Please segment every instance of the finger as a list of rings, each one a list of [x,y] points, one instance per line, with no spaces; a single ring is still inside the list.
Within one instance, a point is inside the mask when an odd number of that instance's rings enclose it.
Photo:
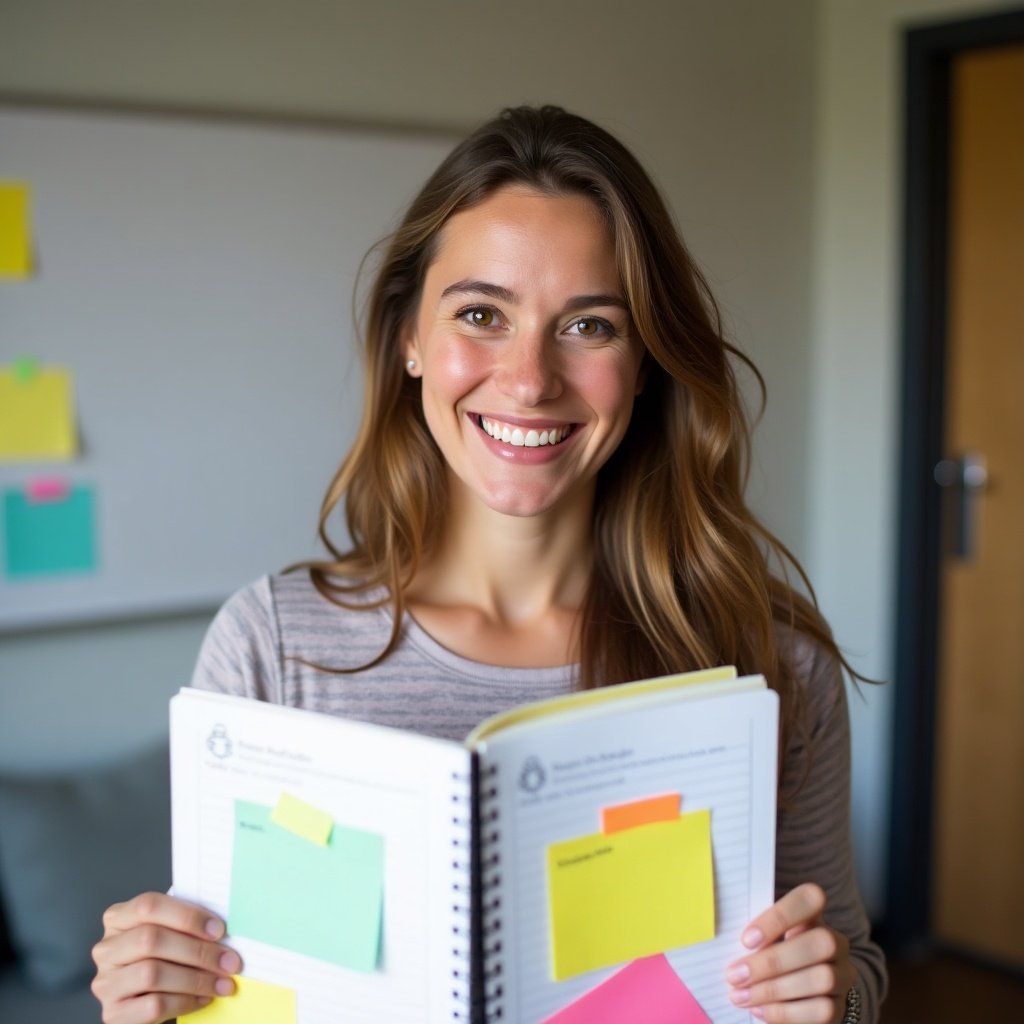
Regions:
[[[198,968],[214,974],[224,975],[237,974],[241,969],[241,960],[236,952],[223,945],[153,924],[144,924],[103,940],[93,949],[93,958],[102,974],[140,961],[159,960]]]
[[[784,895],[771,907],[752,921],[742,934],[741,940],[748,949],[755,949],[774,942],[785,936],[788,931],[802,924],[817,923],[826,905],[826,896],[821,887],[813,883],[807,883],[797,887]]]
[[[727,981],[736,986],[747,987],[762,980],[779,977],[817,964],[833,962],[842,957],[845,961],[845,955],[848,944],[844,937],[825,927],[817,927],[796,936],[792,939],[765,947],[730,966],[727,972]]]
[[[235,990],[235,982],[229,977],[190,967],[155,959],[149,959],[136,962],[97,977],[92,986],[94,994],[105,1005],[134,999],[147,993],[181,994],[195,996],[232,995]]]
[[[102,1020],[106,1024],[161,1024],[200,1009],[211,1002],[211,998],[167,993],[150,993],[104,1009]]]
[[[841,1018],[840,1004],[837,1000],[824,997],[818,997],[805,1000],[783,1003],[776,1003],[751,1009],[751,1016],[768,1024],[833,1024]]]
[[[162,925],[177,931],[216,940],[225,934],[225,923],[208,911],[194,904],[158,892],[146,892],[126,902],[111,905],[103,915],[104,935],[116,934],[146,923]]]
[[[730,997],[734,1004],[740,1006],[763,1006],[767,1004],[791,1001],[821,996],[837,998],[841,991],[838,967],[834,964],[820,963],[804,969],[732,990]]]

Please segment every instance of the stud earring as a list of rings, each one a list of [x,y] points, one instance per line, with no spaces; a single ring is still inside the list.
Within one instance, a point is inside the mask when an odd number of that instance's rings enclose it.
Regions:
[[[406,364],[407,369],[410,373],[416,368],[417,362],[413,359],[409,359]]]

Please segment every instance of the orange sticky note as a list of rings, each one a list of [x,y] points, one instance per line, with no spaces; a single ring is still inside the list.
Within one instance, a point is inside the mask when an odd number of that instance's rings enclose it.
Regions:
[[[670,821],[680,816],[681,793],[670,793],[602,808],[601,813],[601,831],[606,835],[641,825],[664,821]]]

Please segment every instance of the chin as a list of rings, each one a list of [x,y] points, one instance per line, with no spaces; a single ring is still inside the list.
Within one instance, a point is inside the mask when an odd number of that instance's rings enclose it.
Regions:
[[[557,505],[557,501],[529,501],[520,496],[503,500],[489,499],[484,502],[491,511],[514,518],[530,518],[540,516],[550,512]]]
[[[491,511],[514,518],[528,518],[547,515],[576,504],[573,494],[568,493],[562,488],[513,488],[509,487],[477,492],[477,498]]]

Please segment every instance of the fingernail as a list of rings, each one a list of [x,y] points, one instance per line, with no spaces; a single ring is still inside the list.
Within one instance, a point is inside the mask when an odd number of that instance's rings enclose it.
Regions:
[[[764,933],[758,928],[750,928],[742,934],[742,941],[745,946],[752,949],[760,946],[764,941]]]
[[[227,996],[233,994],[235,987],[234,982],[229,978],[218,978],[215,982],[214,986],[216,993],[220,996]]]
[[[765,1019],[764,1014],[764,1010],[759,1007],[750,1010],[752,1015],[758,1019],[763,1020]]]
[[[729,996],[736,1005],[746,1005],[750,999],[750,989],[736,989]]]
[[[210,918],[205,922],[204,929],[207,935],[214,939],[218,939],[224,934],[224,926],[222,922],[215,918]]]
[[[748,980],[750,976],[750,967],[745,963],[741,963],[731,966],[728,970],[726,976],[728,981],[732,984],[740,984]]]
[[[231,951],[226,951],[221,956],[219,960],[219,965],[221,969],[230,974],[238,973],[241,968],[241,964],[240,959],[237,954]]]

